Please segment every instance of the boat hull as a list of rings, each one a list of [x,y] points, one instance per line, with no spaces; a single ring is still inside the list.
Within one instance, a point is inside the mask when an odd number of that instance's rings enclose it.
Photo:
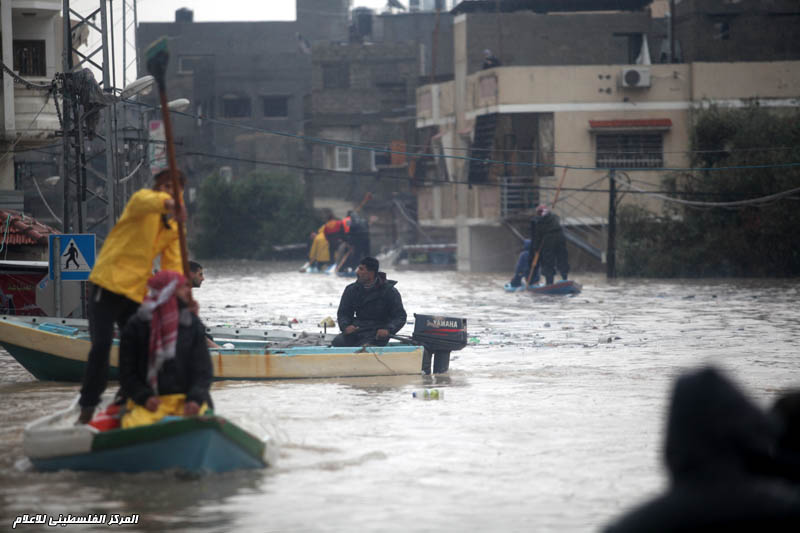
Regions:
[[[222,417],[212,416],[184,418],[128,429],[117,429],[99,433],[89,426],[65,427],[64,422],[71,423],[76,413],[67,411],[59,414],[57,421],[61,424],[54,427],[47,425],[53,418],[47,417],[34,422],[26,430],[23,443],[26,452],[35,468],[45,471],[66,470],[81,470],[131,473],[175,469],[197,473],[213,473],[241,469],[263,468],[269,464],[266,442],[256,438]]]
[[[503,288],[508,292],[524,292],[543,295],[572,295],[580,293],[583,287],[578,283],[572,280],[564,280],[548,285],[536,285],[524,287],[523,286],[513,287],[507,286]]]
[[[272,349],[263,341],[260,348],[222,349],[210,351],[216,380],[243,380],[377,376],[421,373],[424,348],[420,346],[391,344],[384,347],[331,348],[323,346],[301,346],[278,349]],[[82,380],[90,346],[90,339],[75,328],[65,328],[61,331],[49,329],[44,330],[39,326],[7,318],[0,322],[0,343],[15,359],[38,379],[45,380],[78,382]],[[115,344],[110,353],[110,379],[118,379],[118,352]]]

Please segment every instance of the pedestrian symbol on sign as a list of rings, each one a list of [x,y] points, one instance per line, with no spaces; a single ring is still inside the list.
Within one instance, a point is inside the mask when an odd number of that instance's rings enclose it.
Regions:
[[[72,272],[86,272],[91,271],[91,268],[73,239],[70,239],[66,249],[65,253],[61,254],[60,263],[62,273],[63,272],[71,271]]]

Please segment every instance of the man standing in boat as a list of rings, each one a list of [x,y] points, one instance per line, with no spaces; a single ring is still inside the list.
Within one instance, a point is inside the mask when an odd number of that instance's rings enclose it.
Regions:
[[[383,346],[387,344],[391,335],[395,334],[405,325],[407,316],[400,294],[395,287],[396,281],[386,279],[385,273],[379,271],[379,261],[372,257],[365,257],[360,262],[356,270],[357,280],[346,287],[341,298],[337,314],[339,327],[342,332],[332,341],[332,346],[337,347],[371,345]]]
[[[563,280],[567,280],[569,271],[568,257],[564,233],[558,216],[551,212],[547,206],[543,204],[537,207],[535,217],[531,220],[532,260],[536,258],[538,250],[538,260],[541,265],[541,271],[545,278],[547,285],[553,285],[556,267],[561,274]]]
[[[115,322],[121,331],[128,320],[135,312],[145,296],[146,284],[152,273],[154,259],[160,255],[162,270],[181,271],[182,265],[177,223],[167,218],[170,214],[185,221],[185,211],[182,205],[176,205],[172,196],[171,176],[167,169],[155,175],[153,189],[140,189],[129,200],[120,218],[107,237],[89,277],[88,317],[91,346],[81,388],[80,400],[81,412],[77,423],[89,423],[107,385],[109,368],[109,354],[113,339]],[[185,183],[185,176],[178,172],[181,188]]]

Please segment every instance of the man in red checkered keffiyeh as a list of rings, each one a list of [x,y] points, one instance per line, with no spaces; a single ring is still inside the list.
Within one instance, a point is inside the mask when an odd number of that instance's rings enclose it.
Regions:
[[[176,291],[180,288],[187,285],[187,279],[182,275],[173,271],[165,270],[159,272],[149,279],[147,283],[148,292],[138,311],[140,317],[150,322],[149,354],[147,380],[154,392],[158,395],[158,373],[165,361],[175,357],[180,313]]]
[[[121,421],[122,428],[157,422],[166,416],[190,416],[201,414],[213,406],[210,395],[210,387],[213,376],[213,368],[205,338],[205,327],[193,311],[196,306],[191,297],[191,287],[187,278],[174,271],[161,271],[148,281],[148,293],[138,311],[127,323],[121,334],[119,357],[120,384],[127,399],[126,412]]]

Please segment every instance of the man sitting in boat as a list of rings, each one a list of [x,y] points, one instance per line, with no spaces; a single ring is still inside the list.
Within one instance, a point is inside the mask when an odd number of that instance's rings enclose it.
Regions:
[[[531,239],[524,239],[523,248],[518,257],[514,275],[504,288],[509,289],[513,289],[522,286],[523,282],[527,284],[529,269],[532,260],[531,253]],[[538,261],[533,275],[531,278],[531,284],[535,284],[539,282],[540,274],[539,275],[540,266]]]
[[[171,174],[167,169],[154,176],[153,190],[141,189],[130,198],[121,216],[107,237],[89,277],[88,319],[92,345],[89,353],[79,401],[81,412],[78,422],[84,424],[90,421],[108,381],[109,357],[116,322],[120,331],[145,297],[147,279],[151,276],[154,259],[160,255],[162,269],[180,270],[182,265],[177,222],[167,219],[170,214],[185,220],[185,209],[173,201]],[[185,183],[185,176],[178,172],[181,189]]]
[[[385,273],[379,271],[379,261],[372,257],[366,257],[361,260],[356,269],[357,281],[348,285],[343,292],[338,309],[337,316],[341,333],[335,337],[331,345],[335,347],[371,345],[383,346],[387,344],[390,336],[396,333],[405,325],[407,317],[400,294],[395,287],[396,281],[386,279]]]
[[[205,338],[205,328],[199,319],[189,308],[191,301],[191,284],[183,275],[173,271],[162,270],[147,281],[148,294],[136,313],[123,329],[120,345],[119,369],[122,391],[127,399],[126,412],[121,421],[123,429],[153,423],[168,415],[189,416],[204,413],[212,404],[209,391],[213,375],[213,369]]]
[[[200,263],[191,260],[188,262],[189,266],[189,278],[192,288],[200,288],[204,280],[204,268]],[[208,348],[220,348],[222,347],[215,343],[212,336],[205,333]]]
[[[539,251],[538,261],[541,265],[541,269],[547,285],[553,285],[556,267],[561,274],[563,280],[567,280],[569,271],[568,257],[565,237],[558,216],[551,212],[547,206],[543,204],[537,207],[535,216],[531,222],[531,232],[533,259]]]

